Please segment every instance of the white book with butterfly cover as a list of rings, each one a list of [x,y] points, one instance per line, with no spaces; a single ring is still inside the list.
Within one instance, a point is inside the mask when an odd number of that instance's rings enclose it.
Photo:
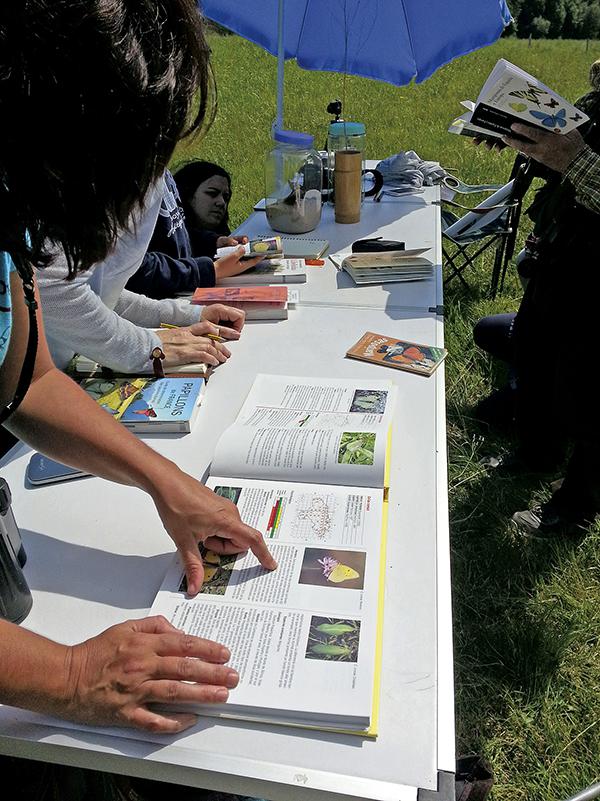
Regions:
[[[388,460],[391,425],[396,397],[391,380],[360,381],[259,375],[235,422],[223,434],[216,449],[207,486],[236,505],[243,521],[261,532],[279,567],[271,573],[262,568],[252,553],[226,556],[204,551],[205,578],[200,594],[189,599],[182,564],[176,555],[149,614],[161,614],[185,632],[224,643],[232,653],[230,664],[239,672],[240,680],[226,704],[197,706],[200,714],[377,736],[387,507]]]
[[[523,123],[541,128],[559,134],[566,134],[588,121],[589,117],[536,78],[504,59],[499,59],[484,85],[475,103],[463,100],[462,105],[468,109],[467,113],[455,119],[448,130],[453,133],[495,140],[507,135],[512,135],[511,126],[515,123]]]

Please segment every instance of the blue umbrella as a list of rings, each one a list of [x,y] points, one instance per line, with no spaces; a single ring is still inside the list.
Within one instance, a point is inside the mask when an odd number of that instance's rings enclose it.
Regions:
[[[425,80],[441,66],[455,58],[495,42],[512,19],[505,0],[202,0],[201,5],[206,17],[220,24],[278,56],[278,105],[276,127],[283,128],[283,60],[295,58],[301,68],[339,72],[372,78],[400,86]]]

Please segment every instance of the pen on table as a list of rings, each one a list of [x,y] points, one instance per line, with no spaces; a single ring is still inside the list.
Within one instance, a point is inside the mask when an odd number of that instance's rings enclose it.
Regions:
[[[217,342],[221,343],[226,341],[226,338],[216,334],[208,333],[203,335],[203,336]],[[181,327],[173,324],[164,323],[160,323],[160,328],[165,329],[177,329]]]
[[[332,257],[334,256],[329,255],[328,257],[329,259],[333,264],[337,270],[340,270],[341,268],[341,264]]]

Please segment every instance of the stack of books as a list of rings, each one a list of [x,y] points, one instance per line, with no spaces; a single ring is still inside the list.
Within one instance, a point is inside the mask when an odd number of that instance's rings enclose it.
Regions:
[[[291,290],[286,286],[278,285],[276,286],[248,286],[236,287],[232,286],[204,288],[196,288],[190,303],[204,306],[216,303],[227,305],[244,311],[246,315],[246,320],[273,320],[288,319],[288,309],[298,303],[299,297],[298,290]]]
[[[390,282],[402,282],[424,280],[432,277],[434,266],[430,259],[423,256],[429,247],[407,250],[361,253],[355,253],[341,257],[340,268],[349,274],[357,285],[376,284]],[[331,261],[337,262],[334,257]]]

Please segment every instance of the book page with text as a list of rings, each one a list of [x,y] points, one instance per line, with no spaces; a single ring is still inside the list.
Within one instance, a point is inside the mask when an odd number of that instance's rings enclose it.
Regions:
[[[383,488],[388,439],[396,398],[396,389],[391,381],[298,378],[260,374],[257,378],[234,424],[224,432],[217,445],[211,469],[211,474],[280,480]]]
[[[294,481],[383,488],[389,429],[357,421],[349,425],[314,428],[298,426],[285,428],[235,423],[225,431],[219,440],[211,467],[212,474],[277,481]]]
[[[207,486],[236,503],[243,521],[261,530],[279,566],[273,573],[263,570],[252,553],[226,556],[205,555],[205,581],[200,595],[187,599],[182,564],[176,556],[149,614],[162,614],[184,631],[225,644],[232,652],[231,664],[240,674],[239,686],[231,692],[229,703],[203,709],[206,713],[292,723],[363,730],[369,726],[373,703],[378,630],[384,507],[382,491],[276,482],[260,482],[212,477]]]
[[[293,409],[297,411],[351,413],[357,412],[389,417],[393,410],[396,391],[392,382],[388,380],[334,379],[258,374],[240,412],[238,419],[245,419],[257,407]]]

